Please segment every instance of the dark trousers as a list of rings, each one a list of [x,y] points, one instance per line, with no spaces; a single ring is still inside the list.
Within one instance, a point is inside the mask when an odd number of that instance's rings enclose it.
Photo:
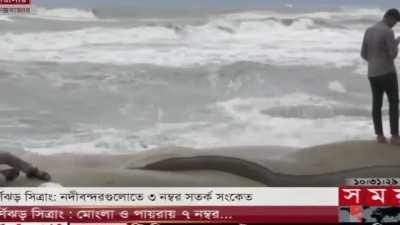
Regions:
[[[382,120],[382,112],[383,96],[385,92],[387,94],[389,105],[390,125],[391,129],[391,134],[395,136],[399,134],[399,101],[398,86],[397,75],[398,74],[394,73],[387,74],[369,78],[372,91],[373,101],[373,105],[372,114],[374,125],[376,135],[383,135]]]

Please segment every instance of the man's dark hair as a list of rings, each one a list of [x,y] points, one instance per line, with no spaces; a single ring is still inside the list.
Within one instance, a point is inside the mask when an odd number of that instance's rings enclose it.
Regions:
[[[385,13],[384,18],[390,18],[388,17],[395,19],[396,21],[400,21],[400,13],[397,9],[393,8],[391,9],[390,9]]]

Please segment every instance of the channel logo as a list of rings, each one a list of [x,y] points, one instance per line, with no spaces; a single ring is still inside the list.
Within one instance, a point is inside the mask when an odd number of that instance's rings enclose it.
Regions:
[[[0,0],[0,5],[29,5],[31,4],[31,0]]]

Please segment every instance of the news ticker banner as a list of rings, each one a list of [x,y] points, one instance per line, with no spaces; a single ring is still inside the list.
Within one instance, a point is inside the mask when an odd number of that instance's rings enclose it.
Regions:
[[[240,223],[244,224],[259,223],[327,223],[350,222],[367,222],[376,223],[400,220],[400,186],[390,186],[369,187],[361,186],[351,186],[336,188],[4,188],[0,189],[0,222],[41,222],[98,223],[179,223],[183,222],[198,223]]]
[[[160,188],[0,188],[0,205],[17,206],[89,206],[93,207],[98,206],[158,206],[162,205],[173,206],[317,206],[321,205],[326,206],[338,206],[337,192],[338,194],[338,188],[167,188],[164,187]]]
[[[30,14],[32,11],[32,1],[30,0],[0,0],[0,14],[5,15],[9,15],[14,16],[12,15],[26,14]]]
[[[237,223],[284,222],[288,223],[299,222],[307,223],[318,222],[338,222],[338,188],[27,188],[1,188],[0,193],[0,222],[97,222],[101,223],[118,222],[155,222],[159,223],[174,222]]]

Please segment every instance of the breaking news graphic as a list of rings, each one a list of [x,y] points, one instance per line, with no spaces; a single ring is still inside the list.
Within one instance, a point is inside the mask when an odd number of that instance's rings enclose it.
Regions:
[[[79,188],[75,189],[63,188],[51,189],[35,188],[31,189],[21,188],[8,188],[0,190],[0,220],[4,222],[21,222],[108,223],[194,223],[220,224],[225,223],[240,224],[267,223],[334,223],[338,221],[337,190],[333,188],[202,188]]]
[[[105,224],[174,224],[178,223],[201,224],[262,224],[271,223],[294,224],[331,224],[366,223],[377,224],[398,223],[400,219],[400,188],[379,186],[373,187],[354,187],[326,188],[210,188],[63,188],[2,188],[0,192],[0,221],[6,223],[62,223],[73,224],[82,223]]]

